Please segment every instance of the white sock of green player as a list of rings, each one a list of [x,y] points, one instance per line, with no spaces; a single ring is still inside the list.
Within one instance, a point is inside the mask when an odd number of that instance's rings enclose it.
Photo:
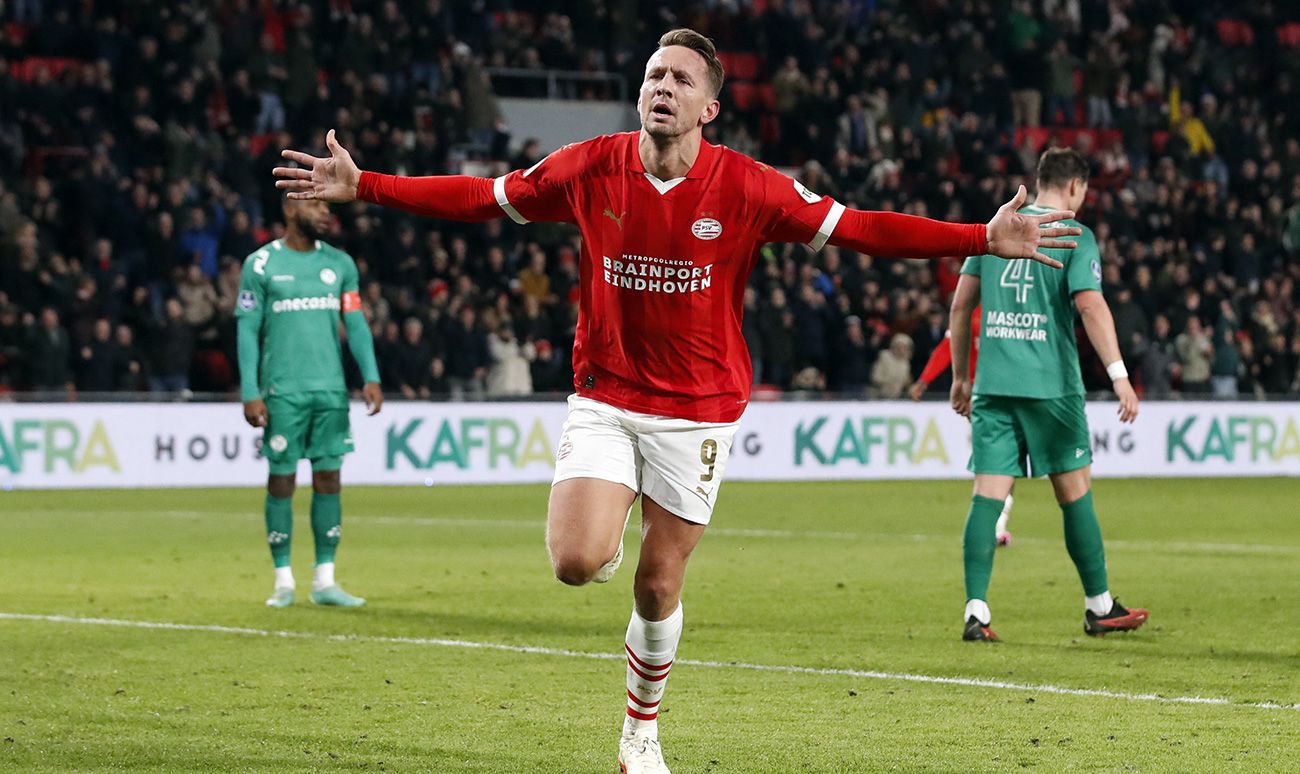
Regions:
[[[995,528],[995,534],[1000,537],[1007,532],[1007,527],[1013,503],[1013,495],[1008,495],[1001,513],[997,521]]]
[[[663,621],[648,621],[641,617],[634,605],[625,640],[628,662],[626,686],[628,699],[623,729],[623,736],[636,735],[657,738],[657,716],[668,676],[682,632],[683,610],[680,602],[675,611]]]
[[[1085,596],[1085,608],[1097,616],[1104,616],[1109,613],[1113,605],[1113,598],[1108,590],[1101,594],[1093,596]]]
[[[314,568],[313,591],[320,591],[335,584],[334,573],[334,561],[317,563]]]
[[[292,572],[292,568],[288,566],[275,567],[275,576],[274,589],[295,589],[295,583]]]

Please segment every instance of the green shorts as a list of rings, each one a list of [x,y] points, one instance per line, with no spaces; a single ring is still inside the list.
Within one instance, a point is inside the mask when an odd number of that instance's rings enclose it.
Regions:
[[[294,474],[299,460],[304,458],[310,459],[314,471],[331,471],[340,469],[343,456],[354,449],[349,419],[349,404],[347,394],[342,392],[305,392],[288,395],[272,396],[266,399],[269,417],[264,435],[263,452],[270,464],[270,473],[274,475]]]
[[[1049,399],[1037,399],[997,396],[975,396],[972,405],[972,455],[968,469],[977,474],[1007,475],[1016,477],[1037,476],[1068,472],[1091,464],[1092,458],[1084,400],[1082,394]]]

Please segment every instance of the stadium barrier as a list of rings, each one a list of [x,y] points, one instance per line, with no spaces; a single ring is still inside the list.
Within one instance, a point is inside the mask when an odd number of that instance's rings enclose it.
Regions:
[[[238,403],[110,404],[17,403],[0,406],[0,486],[4,488],[175,487],[255,485],[265,478],[266,466],[260,455],[262,431],[247,427]],[[787,480],[949,479],[968,477],[969,425],[942,403],[810,401],[751,404],[743,418],[726,471],[727,480]],[[464,403],[389,402],[379,416],[367,417],[363,406],[354,403],[351,416],[356,449],[344,465],[347,483],[427,485],[470,483],[550,482],[566,406],[559,402]],[[1123,426],[1116,417],[1116,403],[1088,404],[1097,477],[1300,475],[1300,402],[1145,402],[1137,424]],[[305,482],[306,462],[299,471]]]

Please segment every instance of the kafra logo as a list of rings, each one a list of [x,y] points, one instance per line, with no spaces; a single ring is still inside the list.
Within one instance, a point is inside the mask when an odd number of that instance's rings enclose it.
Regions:
[[[805,465],[805,456],[810,457],[809,465],[832,466],[847,462],[863,466],[870,464],[917,465],[931,459],[948,465],[949,459],[936,421],[931,417],[921,426],[920,420],[904,417],[847,417],[837,425],[831,425],[831,417],[822,416],[809,423],[800,422],[794,432],[794,462],[797,467]]]
[[[87,434],[78,424],[66,419],[20,419],[0,424],[0,468],[15,474],[43,472],[49,474],[64,470],[80,474],[98,466],[120,474],[122,468],[102,421],[96,420]]]
[[[707,241],[718,238],[722,232],[722,225],[716,219],[710,218],[701,218],[692,225],[692,233],[696,238]]]
[[[1280,462],[1288,458],[1300,464],[1300,430],[1295,417],[1248,416],[1238,415],[1216,416],[1201,416],[1193,415],[1180,420],[1171,420],[1166,429],[1166,460],[1173,463],[1181,458],[1194,463],[1205,463],[1217,458],[1227,463],[1248,462]]]
[[[386,469],[398,469],[400,459],[412,468],[423,470],[450,465],[463,470],[472,468],[495,470],[505,468],[522,469],[533,463],[554,467],[553,446],[541,420],[534,420],[530,426],[509,418],[450,418],[426,428],[424,419],[418,417],[403,424],[393,424],[388,428],[386,444]]]
[[[323,268],[320,272],[319,277],[322,282],[327,285],[332,285],[336,282],[337,278],[335,271],[329,268]]]
[[[286,438],[282,435],[277,434],[271,437],[269,441],[269,445],[272,450],[278,453],[284,452],[287,448],[288,443]]]

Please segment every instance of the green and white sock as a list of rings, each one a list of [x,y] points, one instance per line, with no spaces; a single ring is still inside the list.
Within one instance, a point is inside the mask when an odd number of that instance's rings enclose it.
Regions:
[[[311,522],[315,543],[315,555],[317,564],[333,562],[341,534],[341,499],[339,494],[313,493],[311,505]]]
[[[268,494],[265,499],[264,515],[267,538],[275,568],[288,568],[290,564],[292,529],[293,525],[292,498],[277,498]],[[277,572],[277,586],[279,577]]]
[[[1095,602],[1098,606],[1106,601],[1103,596],[1109,592],[1104,547],[1099,522],[1095,511],[1092,493],[1090,491],[1081,498],[1071,503],[1060,505],[1063,515],[1065,541],[1068,553],[1075,565],[1087,597],[1096,598]],[[1094,611],[1099,615],[1110,610],[1108,605],[1105,611]]]
[[[995,526],[1004,506],[1003,501],[974,494],[965,527],[963,546],[965,589],[967,600],[987,600],[996,546]],[[987,612],[987,605],[982,609]],[[987,624],[987,619],[980,622]]]
[[[341,499],[339,494],[313,493],[311,508],[311,522],[315,543],[315,555],[317,568],[316,579],[312,586],[318,590],[333,584],[333,566],[336,552],[341,536]],[[323,574],[328,574],[328,583],[320,585]],[[326,572],[322,574],[321,567],[328,565]]]

